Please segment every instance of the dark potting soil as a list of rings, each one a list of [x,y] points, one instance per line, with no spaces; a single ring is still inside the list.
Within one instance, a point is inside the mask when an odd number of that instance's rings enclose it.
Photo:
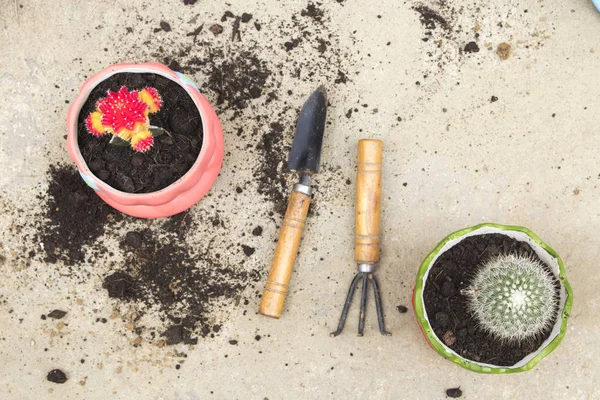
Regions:
[[[91,188],[86,185],[74,166],[60,165],[50,165],[48,172],[48,189],[44,196],[39,199],[44,201],[44,210],[35,220],[36,228],[35,241],[40,243],[43,251],[43,260],[48,263],[55,263],[61,261],[68,265],[75,265],[85,260],[85,246],[94,244],[97,238],[104,234],[106,224],[110,221],[117,222],[122,220],[123,216],[105,203]]]
[[[196,106],[192,99],[180,85],[160,75],[145,73],[118,73],[108,78],[93,89],[80,112],[78,122],[78,145],[84,159],[91,171],[100,179],[116,189],[130,193],[148,193],[158,191],[165,188],[183,176],[194,164],[200,152],[203,136],[201,119]],[[153,147],[145,153],[139,153],[126,146],[117,146],[109,144],[112,134],[107,134],[100,138],[91,135],[86,129],[85,118],[96,109],[96,104],[99,99],[105,97],[108,90],[117,91],[121,86],[125,86],[130,90],[140,90],[146,87],[155,87],[164,101],[161,110],[150,116],[150,124],[166,129],[173,136],[163,135],[156,138]]]
[[[47,380],[51,382],[61,384],[65,383],[68,379],[66,375],[62,370],[58,369],[53,369],[47,373]]]
[[[417,11],[419,14],[420,21],[423,26],[430,31],[440,27],[444,30],[448,30],[451,29],[447,20],[437,12],[429,7],[425,5],[413,5],[413,10]]]
[[[62,319],[67,313],[67,312],[62,310],[54,309],[54,310],[50,312],[47,316],[54,319]]]
[[[245,288],[262,280],[259,269],[248,270],[243,267],[244,261],[233,261],[212,245],[202,251],[188,245],[185,238],[202,223],[204,231],[216,236],[221,224],[218,218],[205,221],[194,219],[191,213],[185,212],[163,220],[157,228],[134,230],[122,234],[123,223],[132,224],[134,219],[117,212],[105,203],[86,185],[73,165],[51,165],[48,172],[48,188],[44,195],[38,196],[44,210],[31,220],[36,231],[30,241],[37,244],[25,253],[30,260],[39,257],[46,263],[58,264],[63,279],[93,279],[81,264],[96,263],[99,256],[113,253],[105,244],[106,237],[121,242],[120,251],[126,259],[103,276],[103,286],[109,296],[122,302],[138,304],[137,314],[141,316],[158,307],[162,322],[155,327],[136,327],[136,333],[148,335],[158,341],[163,339],[166,345],[181,343],[194,344],[198,337],[214,337],[220,329],[222,321],[216,322],[215,314],[222,315],[242,293]],[[42,319],[65,317],[65,311],[54,310],[47,315],[42,315]],[[241,245],[238,253],[245,253]]]
[[[504,366],[513,365],[538,348],[550,335],[552,327],[548,328],[540,336],[521,342],[503,342],[479,328],[478,323],[474,317],[468,310],[466,297],[459,293],[470,285],[478,266],[501,254],[512,254],[528,256],[543,263],[527,243],[521,242],[500,234],[485,234],[466,238],[441,255],[432,267],[423,292],[424,302],[429,321],[437,337],[449,347],[464,358],[478,362]],[[557,280],[556,285],[557,296],[559,296],[559,284]]]
[[[450,398],[458,398],[462,397],[462,391],[459,386],[458,388],[451,388],[446,390],[446,396]]]
[[[220,254],[215,254],[210,245],[204,252],[194,253],[184,243],[180,243],[178,234],[167,230],[160,236],[148,229],[127,232],[119,247],[127,254],[128,260],[121,269],[105,277],[103,285],[110,297],[122,300],[143,303],[149,306],[158,306],[166,315],[169,321],[167,329],[160,333],[168,346],[179,343],[196,344],[198,334],[204,337],[219,330],[220,326],[210,324],[210,310],[224,300],[233,298],[239,295],[251,281],[258,282],[261,277],[258,271],[249,272],[222,265]]]

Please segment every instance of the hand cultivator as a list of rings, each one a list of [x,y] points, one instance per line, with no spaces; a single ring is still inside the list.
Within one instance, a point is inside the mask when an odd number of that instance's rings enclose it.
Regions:
[[[379,328],[380,332],[385,335],[391,335],[385,329],[379,286],[374,274],[379,265],[380,253],[379,241],[380,231],[380,210],[382,159],[382,142],[378,140],[359,140],[356,203],[356,222],[355,259],[357,263],[358,272],[351,283],[336,332],[330,334],[337,337],[343,330],[353,296],[362,278],[359,324],[358,329],[358,335],[363,336],[365,320],[368,283],[371,282],[373,289]]]

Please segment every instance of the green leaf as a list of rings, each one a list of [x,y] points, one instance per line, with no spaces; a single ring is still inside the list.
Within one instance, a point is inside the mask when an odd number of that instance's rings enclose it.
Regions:
[[[169,132],[162,128],[155,126],[151,126],[150,125],[149,130],[152,134],[153,137],[158,137],[163,135],[166,134],[169,136],[171,136]]]
[[[113,145],[120,146],[130,146],[130,142],[123,139],[117,136],[116,137],[114,134],[109,143]]]

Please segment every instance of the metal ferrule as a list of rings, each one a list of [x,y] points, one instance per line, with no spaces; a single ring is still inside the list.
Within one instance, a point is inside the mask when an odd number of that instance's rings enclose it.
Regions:
[[[311,196],[312,192],[312,190],[310,186],[302,184],[303,183],[298,183],[294,185],[293,191],[295,192],[299,192],[308,195],[306,196]]]
[[[359,272],[366,273],[371,273],[375,272],[378,267],[379,267],[379,263],[368,264],[366,263],[359,263],[358,265],[357,263],[358,270]]]

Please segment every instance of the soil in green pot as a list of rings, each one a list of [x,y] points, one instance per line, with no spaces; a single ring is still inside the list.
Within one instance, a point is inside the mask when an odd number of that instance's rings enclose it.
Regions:
[[[430,270],[423,294],[424,302],[430,324],[439,340],[465,359],[500,366],[512,366],[537,349],[550,335],[552,327],[548,328],[535,338],[521,342],[503,342],[480,328],[477,321],[467,307],[467,297],[461,294],[461,290],[469,287],[479,266],[487,262],[490,258],[505,254],[513,254],[531,257],[545,265],[527,243],[521,242],[500,234],[487,234],[467,237],[441,255]],[[559,296],[560,284],[556,279],[556,296]],[[559,316],[557,307],[555,319]],[[550,267],[546,270],[551,274]]]
[[[158,74],[146,73],[118,73],[108,78],[93,89],[80,112],[78,120],[78,145],[85,162],[96,177],[118,190],[131,193],[145,193],[154,192],[165,188],[185,175],[195,162],[201,150],[203,135],[201,119],[197,107],[187,92],[178,84]],[[108,133],[101,137],[96,137],[89,133],[85,125],[85,119],[90,113],[95,111],[97,101],[106,96],[108,89],[116,93],[122,86],[126,86],[129,91],[152,87],[158,91],[164,104],[156,114],[150,114],[150,124],[167,130],[173,136],[163,135],[155,138],[153,146],[146,153],[139,153],[127,146],[118,146],[108,143],[113,136]]]

